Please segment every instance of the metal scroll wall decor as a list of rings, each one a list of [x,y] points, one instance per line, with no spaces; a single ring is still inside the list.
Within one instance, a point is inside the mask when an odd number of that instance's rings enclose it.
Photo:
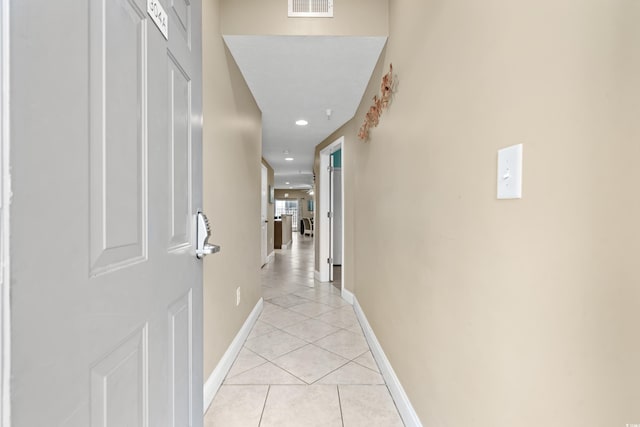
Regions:
[[[366,141],[369,139],[369,133],[370,129],[378,125],[383,111],[390,105],[394,89],[394,85],[393,66],[390,64],[388,73],[383,76],[381,84],[381,94],[373,96],[373,104],[366,114],[364,122],[359,131],[358,136],[361,140]]]

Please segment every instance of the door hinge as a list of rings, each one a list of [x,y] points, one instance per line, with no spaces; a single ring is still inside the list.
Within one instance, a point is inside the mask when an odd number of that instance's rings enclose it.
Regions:
[[[331,218],[329,219],[333,218],[333,212],[327,212],[327,218]]]
[[[327,169],[328,172],[334,172],[335,168],[331,166],[328,166]]]
[[[328,264],[332,264],[333,263],[333,259],[331,258],[327,258],[327,262]]]

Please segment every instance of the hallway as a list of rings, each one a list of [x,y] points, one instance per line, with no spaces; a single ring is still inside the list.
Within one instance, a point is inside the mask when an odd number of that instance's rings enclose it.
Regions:
[[[403,425],[392,399],[370,351],[352,307],[339,296],[339,290],[330,284],[313,283],[313,239],[295,234],[292,249],[276,250],[275,258],[261,270],[262,294],[265,302],[263,311],[205,416],[205,427],[223,426],[228,427],[274,426],[281,427],[342,426],[346,427],[369,426],[393,427]]]

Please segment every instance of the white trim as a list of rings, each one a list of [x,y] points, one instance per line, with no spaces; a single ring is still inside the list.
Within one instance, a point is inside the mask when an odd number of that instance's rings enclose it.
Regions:
[[[343,299],[347,302],[352,305],[354,305],[354,302],[355,298],[354,294],[345,288],[343,287],[341,295]]]
[[[1,27],[0,42],[0,137],[1,141],[0,150],[1,173],[0,180],[0,197],[2,197],[2,224],[0,224],[0,231],[3,236],[0,240],[2,259],[0,259],[0,272],[2,276],[0,294],[0,364],[0,422],[3,427],[11,427],[11,392],[10,388],[11,366],[10,282],[10,212],[11,196],[10,153],[10,73],[10,52],[9,48],[10,24],[9,0],[2,0],[0,12]]]
[[[292,246],[293,240],[290,240],[290,241],[284,244],[282,244],[281,249],[290,249]]]
[[[275,251],[272,251],[267,257],[266,262],[260,267],[263,268],[270,262],[275,258]]]
[[[322,281],[320,279],[321,275],[320,277],[320,272],[318,270],[314,270],[314,280],[320,282]]]
[[[423,427],[409,399],[382,348],[356,298],[354,296],[354,309],[357,317],[361,325],[370,348],[383,376],[398,410],[406,427]]]
[[[238,354],[241,350],[245,342],[262,311],[263,307],[263,300],[261,297],[246,320],[244,324],[207,380],[204,385],[203,400],[203,408],[205,414],[211,404],[218,390],[232,366]]]

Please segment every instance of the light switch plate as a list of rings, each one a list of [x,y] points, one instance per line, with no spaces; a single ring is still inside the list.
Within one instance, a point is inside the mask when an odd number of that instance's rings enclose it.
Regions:
[[[523,152],[523,143],[498,150],[497,196],[498,199],[517,199],[522,198],[522,174]]]

